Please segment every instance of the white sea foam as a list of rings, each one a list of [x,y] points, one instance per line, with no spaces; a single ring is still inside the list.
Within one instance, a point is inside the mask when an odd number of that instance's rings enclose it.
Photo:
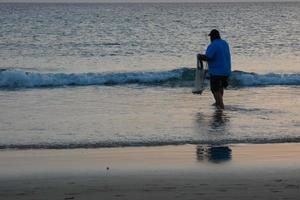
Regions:
[[[80,73],[76,74],[58,73],[48,73],[28,72],[20,70],[8,70],[0,72],[0,87],[5,88],[23,88],[46,87],[73,86],[98,85],[115,85],[135,83],[154,83],[152,84],[158,83],[162,81],[166,81],[174,78],[178,78],[181,76],[184,69],[180,69],[176,70],[161,72],[135,72],[113,73]]]
[[[174,145],[195,144],[199,145],[204,144],[217,145],[240,144],[246,143],[257,144],[262,144],[269,143],[267,144],[276,143],[291,143],[300,142],[300,137],[288,137],[286,138],[267,138],[235,139],[229,139],[199,140],[195,139],[185,140],[176,140],[168,138],[165,138],[165,140],[153,140],[141,139],[137,141],[105,141],[101,142],[69,143],[41,143],[35,144],[37,143],[25,144],[4,144],[0,143],[0,149],[63,149],[90,148],[101,148],[106,147],[104,148],[117,147],[127,147],[150,146],[155,146]]]
[[[176,83],[171,85],[183,86],[192,85],[194,78],[194,69],[190,68],[180,68],[168,71],[152,72],[133,72],[111,73],[74,73],[70,74],[64,73],[51,73],[29,72],[15,69],[13,70],[5,70],[0,73],[0,87],[9,89],[12,88],[27,88],[50,87],[73,86],[102,85],[114,85],[133,84],[163,85],[167,83]],[[260,74],[238,71],[234,71],[232,74],[230,84],[235,87],[253,87],[258,86],[281,85],[300,85],[300,74],[276,74],[272,73],[268,74]]]
[[[266,74],[246,73],[248,72],[234,71],[232,75],[231,79],[233,83],[237,86],[258,86],[279,85],[300,85],[300,74],[278,74],[272,73]]]

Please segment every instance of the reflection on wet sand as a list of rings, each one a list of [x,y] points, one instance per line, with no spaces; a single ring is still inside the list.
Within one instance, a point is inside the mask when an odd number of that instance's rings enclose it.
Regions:
[[[231,155],[232,150],[227,146],[204,146],[198,145],[196,149],[197,160],[202,162],[203,161],[207,161],[215,163],[222,163],[220,162],[230,161],[231,159],[232,153]]]
[[[229,117],[224,110],[216,109],[209,120],[206,119],[201,113],[197,113],[196,117],[196,121],[198,125],[198,128],[204,129],[205,125],[208,129],[208,134],[216,133],[221,134],[227,134],[226,130],[228,125],[230,121]],[[227,146],[213,145],[208,146],[202,145],[198,145],[196,149],[197,160],[202,162],[203,161],[207,161],[215,163],[219,163],[227,161],[231,160],[232,153],[231,155],[232,150]]]

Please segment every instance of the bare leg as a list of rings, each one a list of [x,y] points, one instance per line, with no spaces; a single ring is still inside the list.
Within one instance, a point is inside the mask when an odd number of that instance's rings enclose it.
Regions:
[[[223,87],[221,90],[221,94],[223,98],[224,91]]]
[[[222,91],[218,91],[213,93],[216,103],[216,107],[220,109],[224,109],[223,97],[223,93]]]

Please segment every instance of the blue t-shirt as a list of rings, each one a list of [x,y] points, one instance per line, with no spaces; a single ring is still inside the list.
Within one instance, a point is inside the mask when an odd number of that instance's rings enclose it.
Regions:
[[[208,59],[209,74],[211,75],[218,76],[229,76],[231,73],[231,60],[230,51],[228,43],[224,40],[220,39],[215,39],[208,47],[206,51],[206,56]]]

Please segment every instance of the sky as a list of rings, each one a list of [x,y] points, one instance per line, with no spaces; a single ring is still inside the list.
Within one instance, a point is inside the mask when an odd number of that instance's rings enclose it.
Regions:
[[[0,2],[66,2],[70,3],[75,2],[107,2],[131,2],[252,2],[268,2],[272,1],[281,2],[295,1],[300,2],[300,0],[185,0],[187,1],[183,0],[0,0]]]

